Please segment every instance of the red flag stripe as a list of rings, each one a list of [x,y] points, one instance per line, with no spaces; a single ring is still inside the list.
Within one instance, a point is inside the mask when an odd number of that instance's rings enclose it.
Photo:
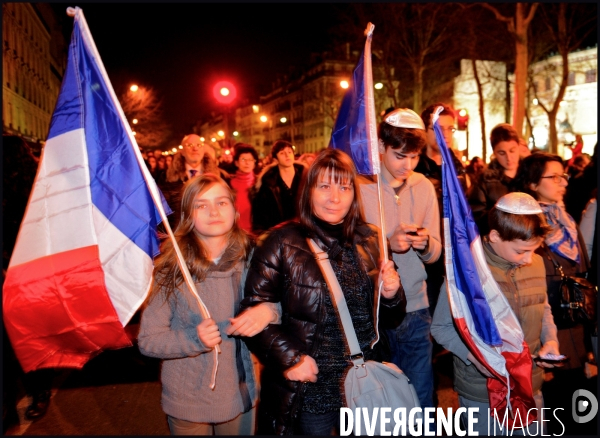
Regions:
[[[11,275],[6,278],[3,295],[4,319],[7,331],[23,369],[27,372],[38,368],[57,367],[81,368],[89,359],[104,349],[123,348],[131,345],[106,290],[103,271],[99,258],[98,247],[93,245],[39,258],[23,264],[11,267]]]

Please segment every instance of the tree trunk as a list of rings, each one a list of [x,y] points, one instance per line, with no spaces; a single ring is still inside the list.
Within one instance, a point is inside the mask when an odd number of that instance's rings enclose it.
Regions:
[[[422,107],[423,83],[423,71],[424,69],[422,63],[414,69],[415,82],[414,84],[413,101],[413,110],[418,114],[420,114]]]
[[[515,74],[513,98],[512,124],[519,135],[523,135],[523,125],[525,114],[525,106],[528,63],[528,44],[527,35],[529,23],[526,20],[527,11],[524,3],[516,3],[515,26],[515,33],[514,31],[516,56],[515,61]]]
[[[472,58],[472,65],[474,77],[477,86],[479,101],[479,112],[481,127],[482,149],[482,158],[484,162],[487,162],[487,146],[486,139],[484,107],[484,97],[481,83],[477,69],[476,60]]]

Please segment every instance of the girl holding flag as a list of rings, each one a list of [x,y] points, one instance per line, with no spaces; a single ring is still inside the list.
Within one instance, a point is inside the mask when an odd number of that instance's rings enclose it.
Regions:
[[[212,174],[206,174],[188,181],[183,190],[180,222],[174,234],[202,299],[211,313],[211,318],[203,319],[195,299],[184,283],[171,240],[165,241],[155,262],[153,288],[142,316],[138,341],[141,352],[146,355],[163,359],[161,371],[162,395],[162,407],[168,417],[169,427],[173,435],[250,435],[254,433],[254,409],[257,397],[253,366],[249,351],[240,339],[221,335],[222,333],[252,336],[265,327],[276,316],[268,305],[259,306],[233,319],[243,295],[243,286],[247,265],[253,245],[247,234],[238,225],[239,214],[235,209],[235,194],[223,180]],[[214,389],[210,387],[213,368],[213,350],[218,344],[221,351]]]

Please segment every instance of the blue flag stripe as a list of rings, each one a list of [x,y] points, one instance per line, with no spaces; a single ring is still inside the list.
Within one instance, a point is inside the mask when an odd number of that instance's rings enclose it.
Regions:
[[[374,173],[370,155],[370,147],[367,135],[367,107],[364,78],[364,51],[363,51],[353,72],[352,82],[345,94],[333,129],[329,147],[341,150],[349,155],[352,159],[356,167],[359,174],[372,175]]]
[[[159,214],[153,202],[132,146],[99,68],[84,42],[80,22],[76,17],[69,52],[69,57],[61,91],[51,123],[49,138],[83,127],[85,132],[86,144],[88,155],[92,202],[108,219],[117,228],[147,254],[152,257],[159,253],[156,227],[160,220]]]

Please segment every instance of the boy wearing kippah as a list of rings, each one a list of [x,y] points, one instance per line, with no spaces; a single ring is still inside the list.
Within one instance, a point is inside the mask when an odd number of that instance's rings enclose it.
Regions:
[[[386,330],[393,361],[408,377],[415,388],[422,408],[434,407],[433,396],[432,340],[430,334],[431,317],[427,292],[425,264],[435,263],[442,251],[439,209],[434,186],[424,175],[414,172],[421,150],[426,147],[425,127],[420,117],[411,109],[397,109],[387,114],[379,126],[379,150],[381,157],[381,171],[383,218],[392,253],[407,298],[406,315],[382,308],[382,325]],[[366,222],[378,224],[378,205],[377,184],[366,176],[358,179]]]
[[[493,276],[520,323],[532,357],[544,357],[550,354],[559,355],[557,331],[547,299],[545,270],[542,258],[533,252],[540,246],[549,230],[542,211],[533,197],[524,193],[516,192],[502,196],[490,211],[488,219],[490,232],[483,239],[483,247],[487,263]],[[488,435],[488,418],[489,401],[486,383],[491,374],[471,353],[461,339],[453,324],[447,293],[441,293],[432,323],[431,332],[436,341],[454,354],[454,387],[458,394],[461,408],[478,407],[480,412],[473,417],[478,421],[472,428],[481,435]],[[545,434],[545,424],[539,421],[544,407],[541,389],[543,381],[543,368],[550,368],[555,365],[541,361],[534,361],[532,367],[532,387],[538,415],[538,423],[530,425],[527,434]],[[507,435],[507,430],[500,431],[500,423],[490,424],[489,433]]]

